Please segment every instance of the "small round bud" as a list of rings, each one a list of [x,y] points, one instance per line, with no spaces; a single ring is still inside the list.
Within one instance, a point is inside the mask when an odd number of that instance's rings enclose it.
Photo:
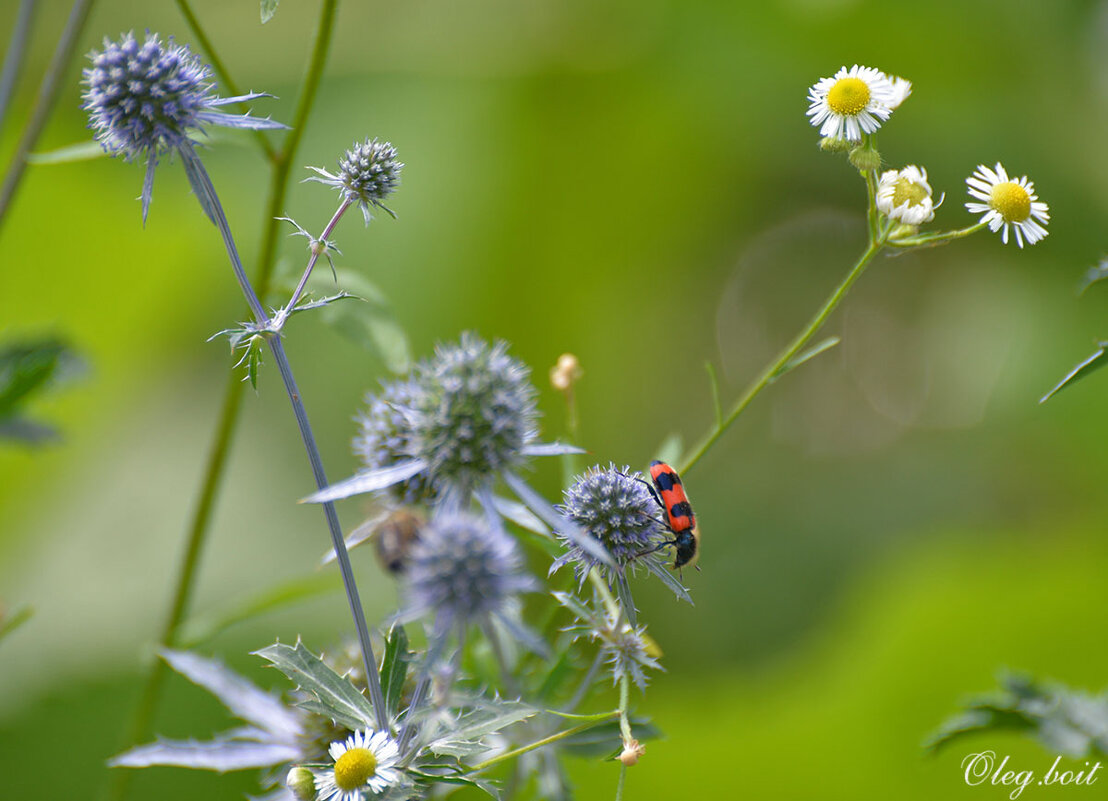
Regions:
[[[919,227],[915,225],[901,224],[892,230],[889,235],[889,240],[898,240],[914,236],[919,233]]]
[[[836,153],[847,152],[853,148],[853,144],[841,138],[830,136],[819,139],[819,146],[822,151]]]
[[[868,145],[861,145],[851,150],[849,157],[851,164],[859,170],[865,172],[876,170],[881,166],[882,161],[880,153],[875,149]]]
[[[633,766],[638,762],[640,757],[645,753],[645,747],[640,744],[638,740],[631,739],[624,742],[624,747],[619,757],[620,762],[627,767]]]
[[[583,371],[576,356],[570,353],[565,353],[560,356],[555,366],[550,369],[550,381],[553,388],[564,393],[572,389],[573,385],[583,376]]]
[[[289,790],[298,801],[313,801],[316,796],[315,777],[310,769],[299,766],[291,768],[286,778],[286,785]]]
[[[398,160],[396,149],[390,143],[367,139],[364,143],[357,143],[340,158],[337,175],[321,168],[309,167],[318,174],[309,179],[338,189],[348,203],[356,203],[361,207],[366,224],[371,220],[370,207],[378,207],[395,216],[382,202],[396,189],[400,182],[400,172],[405,165]]]

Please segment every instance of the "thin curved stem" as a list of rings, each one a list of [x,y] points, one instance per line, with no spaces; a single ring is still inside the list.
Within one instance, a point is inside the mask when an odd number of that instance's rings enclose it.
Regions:
[[[693,467],[719,439],[757,396],[764,389],[771,383],[776,376],[804,347],[821,328],[884,244],[880,239],[870,245],[804,328],[778,356],[748,387],[738,399],[724,420],[701,443],[678,471],[684,473]]]
[[[21,0],[0,75],[0,131],[2,129],[14,90],[23,67],[36,4],[36,0]]]
[[[216,75],[226,88],[230,96],[237,96],[243,94],[223,63],[211,41],[205,32],[187,0],[176,0],[177,7],[196,39],[199,46],[205,53]],[[276,157],[276,151],[265,134],[261,130],[253,129],[252,133],[256,141],[268,160],[272,162]],[[243,111],[247,110],[246,104],[239,104]]]
[[[75,0],[65,27],[38,91],[36,101],[0,188],[0,227],[7,217],[7,213],[27,166],[27,157],[34,149],[56,101],[62,78],[66,72],[75,51],[79,37],[89,16],[93,0]]]
[[[593,727],[600,723],[614,718],[619,715],[619,711],[614,711],[598,719],[559,732],[531,743],[503,753],[482,762],[476,764],[471,767],[471,772],[478,772],[499,763],[512,759],[546,745],[556,742]]]
[[[351,204],[350,200],[344,199],[325,227],[319,238],[313,244],[309,261],[298,284],[295,288],[288,302],[274,317],[272,326],[274,330],[280,331],[285,321],[294,309],[302,294],[320,256],[324,251],[328,237],[330,237],[334,229]]]

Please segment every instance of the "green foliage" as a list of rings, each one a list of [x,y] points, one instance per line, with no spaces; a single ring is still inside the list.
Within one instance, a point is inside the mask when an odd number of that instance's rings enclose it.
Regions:
[[[411,368],[411,350],[407,335],[396,318],[391,305],[378,287],[360,274],[347,270],[337,270],[337,281],[355,297],[365,302],[361,304],[330,306],[321,315],[325,323],[333,328],[350,341],[377,356],[389,371],[397,375],[405,375]]]
[[[275,14],[280,0],[261,0],[260,7],[260,11],[261,23],[264,24],[271,20]]]
[[[351,682],[340,676],[299,641],[294,647],[277,643],[254,653],[269,661],[305,692],[314,698],[299,703],[301,707],[335,721],[351,730],[383,728],[377,725],[371,704]]]
[[[386,708],[391,719],[397,714],[409,668],[413,655],[408,647],[408,639],[404,626],[394,625],[387,634],[380,672],[380,680],[385,696]]]
[[[1093,695],[1055,684],[1045,685],[1026,677],[1012,675],[1001,678],[999,692],[967,700],[963,711],[949,719],[926,741],[925,747],[936,751],[969,736],[1002,731],[1015,731],[1029,734],[1037,739],[1047,751],[1077,757],[1108,755],[1108,693]]]
[[[1097,351],[1074,367],[1059,383],[1040,399],[1040,403],[1044,403],[1063,389],[1088,376],[1105,365],[1105,357],[1108,353],[1108,342],[1099,342]]]
[[[28,606],[20,606],[11,611],[5,610],[0,610],[0,641],[9,635],[26,622],[33,616],[33,609]]]
[[[13,344],[0,351],[0,439],[7,438],[31,444],[56,437],[58,432],[51,427],[25,418],[25,407],[59,380],[72,373],[82,364],[66,344],[58,340],[47,339]]]

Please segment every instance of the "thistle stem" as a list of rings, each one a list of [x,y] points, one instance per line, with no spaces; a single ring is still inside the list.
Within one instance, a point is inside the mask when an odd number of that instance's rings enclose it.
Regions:
[[[289,301],[274,317],[272,325],[274,330],[279,331],[283,328],[283,324],[298,302],[303,292],[320,255],[325,249],[327,239],[351,204],[349,198],[344,200],[325,227],[319,238],[313,244],[310,257],[307,265],[298,284],[292,294]]]
[[[367,682],[375,713],[379,721],[387,721],[387,713],[373,649],[339,520],[332,502],[322,504],[361,647]],[[269,321],[241,263],[226,217],[205,168],[191,147],[181,148],[182,158],[189,162],[214,214],[215,221],[223,239],[235,275],[258,324],[264,327]],[[318,490],[329,485],[307,414],[279,335],[269,335],[266,339],[281,376],[290,401]]]
[[[229,375],[215,437],[203,477],[202,488],[195,504],[188,532],[185,558],[181,564],[171,610],[159,641],[164,648],[173,646],[188,607],[203,547],[206,541],[217,494],[222,483],[238,420],[245,383],[235,376]],[[289,166],[297,154],[301,131],[305,128],[312,105],[312,101],[299,103],[292,129],[286,136],[285,144],[279,154],[273,151],[267,140],[258,133],[272,166],[256,280],[259,295],[264,297],[268,292],[276,260],[277,237],[280,223],[277,219],[284,205],[288,187]],[[311,58],[298,96],[314,99],[329,49],[337,0],[323,0]],[[148,737],[154,710],[166,669],[162,660],[155,660],[148,675],[142,697],[132,720],[131,735],[127,745],[132,745]],[[215,52],[185,0],[179,0],[178,5],[211,59],[216,60]],[[123,799],[132,771],[120,771],[115,774],[109,798]],[[221,76],[229,90],[237,92],[224,69]],[[379,682],[376,670],[369,673]]]
[[[78,40],[91,10],[93,0],[75,0],[64,29],[38,91],[36,101],[0,188],[0,226],[4,221],[27,165],[27,157],[35,147],[56,100],[61,81],[75,52]]]

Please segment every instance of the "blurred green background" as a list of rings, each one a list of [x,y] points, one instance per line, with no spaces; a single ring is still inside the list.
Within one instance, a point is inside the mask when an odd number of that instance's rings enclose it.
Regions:
[[[1012,754],[1012,765],[1045,772],[1054,756],[1016,738],[990,737],[929,759],[919,745],[967,693],[988,689],[1004,665],[1096,690],[1108,683],[1108,647],[1100,635],[1108,593],[1106,380],[1100,374],[1040,407],[1036,400],[1108,331],[1108,296],[1101,287],[1075,297],[1081,273],[1103,255],[1108,194],[1108,3],[1017,0],[698,2],[669,0],[421,0],[343,3],[325,79],[302,148],[301,163],[330,167],[355,138],[389,138],[407,164],[390,219],[342,224],[339,265],[369,276],[389,297],[419,356],[466,329],[505,339],[536,372],[548,438],[564,433],[565,413],[545,374],[562,351],[577,353],[587,374],[579,387],[582,441],[597,461],[645,466],[670,433],[692,445],[712,421],[705,361],[719,365],[726,402],[798,328],[863,248],[863,186],[843,159],[820,153],[805,117],[807,86],[856,61],[910,78],[915,92],[880,134],[889,166],[920,163],[947,200],[937,217],[944,228],[968,225],[963,180],[980,162],[1030,176],[1052,212],[1049,238],[1022,252],[991,235],[874,264],[829,326],[844,344],[772,387],[685,480],[702,525],[703,572],[686,574],[697,606],[678,605],[655,581],[642,581],[638,598],[667,666],[640,705],[668,733],[629,775],[626,798],[1007,798],[1004,788],[965,786],[958,763],[970,748]],[[0,797],[93,798],[102,788],[166,606],[229,365],[225,345],[204,340],[244,314],[219,242],[174,162],[160,166],[147,228],[139,218],[141,167],[103,160],[31,168],[0,238],[0,338],[63,335],[90,361],[88,375],[35,408],[66,435],[45,449],[0,448],[0,602],[34,605],[35,618],[0,645]],[[294,506],[312,483],[277,375],[268,366],[247,402],[193,607],[199,616],[313,568],[328,542],[318,509]],[[315,4],[286,1],[262,28],[256,0],[202,1],[195,8],[241,86],[279,95],[254,110],[288,120],[314,28]],[[307,315],[288,327],[287,345],[332,478],[353,471],[352,417],[383,365]],[[274,687],[282,683],[246,652],[302,633],[318,651],[350,629],[341,594],[231,628],[203,648]],[[267,172],[248,135],[228,134],[203,154],[249,266],[258,250]],[[193,39],[171,2],[97,4],[81,51],[129,29]],[[163,769],[136,777],[133,798],[239,798],[253,780]],[[165,735],[206,737],[228,721],[204,693],[174,676],[157,722]],[[29,75],[16,98],[15,120],[23,122],[68,4],[42,2]],[[41,148],[87,140],[75,64]],[[317,184],[294,185],[286,213],[317,232],[333,211],[336,196]],[[371,619],[387,614],[395,592],[367,551],[353,555]],[[576,766],[580,798],[611,798],[617,771],[609,764]],[[541,465],[534,478],[550,498],[560,490],[557,464]],[[1024,797],[1096,795],[1094,788],[1029,789]],[[281,240],[288,270],[303,264],[303,240]],[[4,0],[0,13],[5,43],[18,4]],[[18,135],[9,123],[0,142],[5,159]],[[363,511],[353,500],[340,509],[351,526]]]

